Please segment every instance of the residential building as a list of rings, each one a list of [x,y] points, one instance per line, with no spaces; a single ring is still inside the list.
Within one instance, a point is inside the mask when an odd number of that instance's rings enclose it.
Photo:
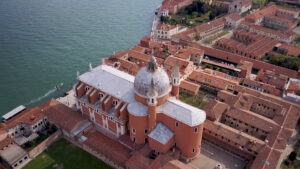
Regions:
[[[173,25],[163,24],[158,24],[155,33],[154,31],[154,36],[155,38],[164,39],[170,39],[171,37],[172,36],[181,32],[185,31],[187,28],[182,27]]]

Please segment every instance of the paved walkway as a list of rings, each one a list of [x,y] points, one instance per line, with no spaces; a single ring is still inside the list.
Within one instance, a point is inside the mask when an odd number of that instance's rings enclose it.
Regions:
[[[247,163],[242,158],[237,156],[222,149],[208,142],[203,140],[201,147],[201,154],[195,159],[191,161],[188,165],[196,169],[214,169],[217,165],[221,165],[222,169],[242,169],[245,167]]]
[[[75,92],[72,88],[70,91],[66,92],[67,94],[66,96],[60,97],[56,99],[56,100],[69,107],[73,109],[74,110],[76,110],[76,99]]]

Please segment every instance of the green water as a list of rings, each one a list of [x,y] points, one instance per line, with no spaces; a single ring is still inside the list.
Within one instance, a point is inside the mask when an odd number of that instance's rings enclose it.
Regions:
[[[27,106],[38,105],[52,97],[59,97],[76,82],[76,71],[84,72],[88,70],[88,64],[91,63],[95,66],[99,64],[101,58],[112,55],[113,51],[117,51],[127,49],[138,43],[141,37],[149,34],[155,9],[161,2],[161,0],[50,0],[0,0],[0,112],[0,116],[13,108],[21,104]],[[62,82],[64,85],[61,90],[57,91],[53,89],[55,85]]]

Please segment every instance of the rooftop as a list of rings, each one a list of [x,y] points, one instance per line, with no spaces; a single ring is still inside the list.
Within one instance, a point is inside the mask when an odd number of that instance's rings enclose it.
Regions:
[[[7,162],[11,165],[12,165],[17,161],[23,157],[27,154],[27,152],[17,145],[15,144],[10,145],[8,148],[7,148],[1,151],[0,152],[0,156]]]
[[[206,114],[204,111],[192,106],[182,102],[174,98],[171,98],[164,104],[160,106],[159,107],[159,111],[160,111],[169,116],[190,126],[196,126],[204,122],[206,118]]]
[[[134,96],[133,84],[134,80],[134,76],[130,75],[126,73],[109,66],[105,65],[101,65],[97,67],[96,67],[91,71],[83,74],[78,77],[78,80],[90,85],[95,88],[105,92],[128,103],[134,102],[135,101]]]
[[[167,126],[160,122],[156,124],[156,126],[151,132],[148,136],[153,139],[157,141],[162,144],[166,144],[174,135],[174,134]]]

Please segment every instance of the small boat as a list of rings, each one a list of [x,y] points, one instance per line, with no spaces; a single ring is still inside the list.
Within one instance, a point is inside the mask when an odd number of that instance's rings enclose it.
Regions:
[[[61,84],[57,84],[55,87],[56,89],[60,89],[63,85],[63,83],[59,83]]]

